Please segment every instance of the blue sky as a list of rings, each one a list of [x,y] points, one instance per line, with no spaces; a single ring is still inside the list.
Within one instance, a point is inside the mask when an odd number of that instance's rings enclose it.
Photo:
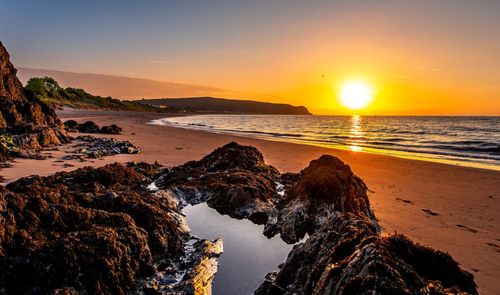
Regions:
[[[409,77],[416,81],[427,72],[440,72],[440,77],[420,82],[439,93],[448,84],[462,85],[464,89],[487,92],[485,100],[490,101],[500,86],[500,1],[442,0],[407,1],[401,0],[359,1],[297,1],[293,0],[245,1],[37,1],[1,0],[0,37],[11,53],[16,66],[93,73],[100,73],[206,85],[240,91],[254,97],[261,94],[270,96],[291,97],[298,101],[305,98],[306,89],[320,86],[313,80],[325,74],[331,78],[330,84],[344,76],[355,74],[382,77],[383,83],[390,84],[389,77]]]

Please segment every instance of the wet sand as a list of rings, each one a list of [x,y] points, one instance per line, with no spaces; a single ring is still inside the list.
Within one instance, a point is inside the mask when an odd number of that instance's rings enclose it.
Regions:
[[[46,160],[17,160],[11,168],[3,169],[0,173],[9,181],[32,174],[47,175],[64,170],[70,170],[89,165],[98,166],[114,162],[138,161],[159,162],[164,165],[171,166],[182,164],[189,160],[198,159],[220,146],[231,141],[257,147],[264,155],[266,162],[285,172],[290,171],[295,172],[307,166],[309,162],[323,154],[330,154],[338,157],[351,166],[354,172],[368,184],[371,205],[385,232],[403,233],[415,241],[450,253],[464,268],[474,274],[481,294],[496,294],[500,288],[500,198],[500,171],[495,171],[413,160],[313,146],[210,133],[206,132],[146,124],[151,120],[166,116],[159,114],[87,111],[60,111],[59,115],[63,120],[72,119],[79,121],[92,120],[101,125],[117,124],[124,129],[123,135],[112,136],[118,139],[129,140],[141,148],[142,153],[137,155],[122,155],[84,162],[74,161],[58,162],[64,148],[59,151],[49,151],[53,157]],[[64,164],[73,165],[67,168]]]

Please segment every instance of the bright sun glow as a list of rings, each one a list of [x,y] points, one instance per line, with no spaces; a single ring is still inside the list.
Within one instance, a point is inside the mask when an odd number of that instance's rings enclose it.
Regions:
[[[371,87],[365,83],[360,81],[351,81],[344,84],[341,89],[340,96],[341,104],[350,109],[356,110],[361,109],[367,106],[371,101],[373,97],[373,91]]]

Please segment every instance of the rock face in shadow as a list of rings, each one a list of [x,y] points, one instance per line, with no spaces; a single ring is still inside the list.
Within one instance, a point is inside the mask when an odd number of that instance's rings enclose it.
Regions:
[[[238,219],[247,218],[259,224],[266,223],[268,215],[275,211],[275,202],[278,195],[276,189],[276,182],[279,178],[279,172],[273,167],[265,164],[262,155],[255,147],[243,146],[233,142],[217,149],[199,161],[192,161],[172,169],[158,179],[156,185],[162,188],[171,190],[183,200],[188,203],[193,204],[204,202],[221,213]]]
[[[90,294],[123,294],[135,290],[138,281],[154,274],[159,261],[169,264],[179,256],[184,254],[184,240],[189,235],[173,200],[167,196],[157,197],[147,193],[143,186],[159,167],[153,165],[141,164],[126,167],[120,164],[114,164],[95,169],[87,167],[71,172],[63,172],[47,177],[34,176],[21,179],[0,190],[0,293],[17,294],[46,294],[59,290],[83,292]]]
[[[478,294],[472,274],[460,269],[459,265],[447,254],[412,242],[402,235],[394,235],[387,237],[381,237],[372,223],[351,213],[334,213],[315,234],[308,238],[307,241],[294,247],[287,259],[278,272],[268,274],[265,282],[254,292],[259,295],[270,294]]]
[[[21,83],[16,76],[16,70],[9,59],[9,54],[0,41],[0,133],[13,135],[15,144],[20,148],[40,149],[42,147],[61,144],[69,141],[63,125],[56,115],[53,109],[41,101],[29,92],[25,92]]]
[[[367,218],[377,229],[378,226],[370,206],[367,194],[367,187],[361,179],[352,173],[350,167],[335,157],[323,154],[319,159],[311,161],[308,167],[297,174],[286,174],[282,176],[282,184],[285,189],[283,199],[278,203],[279,213],[276,222],[267,222],[264,234],[271,236],[279,232],[283,240],[289,243],[295,243],[307,234],[311,234],[321,227],[333,212],[349,212]]]

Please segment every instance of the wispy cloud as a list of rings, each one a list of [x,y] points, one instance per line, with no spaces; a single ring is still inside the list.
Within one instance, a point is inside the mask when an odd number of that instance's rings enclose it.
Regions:
[[[218,49],[214,52],[223,55],[244,55],[249,53],[249,51],[248,50],[240,49]]]
[[[162,60],[154,59],[150,59],[145,61],[148,63],[159,64],[177,64],[177,62],[169,60]]]
[[[106,69],[97,69],[96,68],[95,73],[100,74],[114,75],[132,77],[137,77],[138,75],[137,73],[128,71],[121,71]]]

